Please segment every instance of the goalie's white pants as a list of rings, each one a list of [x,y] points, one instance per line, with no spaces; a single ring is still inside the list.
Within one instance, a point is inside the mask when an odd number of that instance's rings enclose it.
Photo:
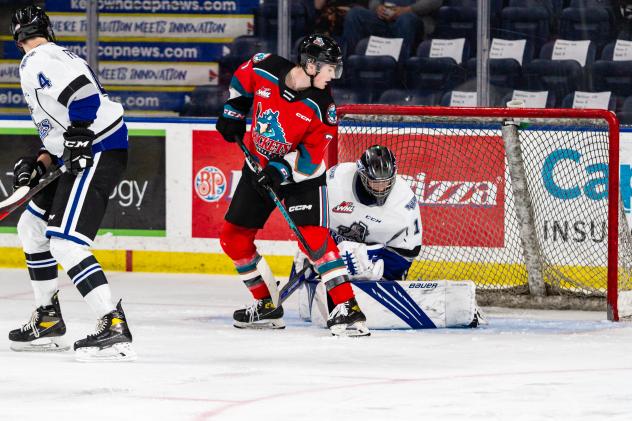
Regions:
[[[371,329],[416,329],[458,327],[469,327],[475,319],[477,311],[475,285],[472,281],[446,281],[441,280],[432,282],[414,281],[352,281],[353,288],[360,307],[367,317],[367,326]],[[325,327],[328,316],[327,299],[324,285],[311,281],[302,284],[299,290],[299,314],[305,320],[311,320],[314,324]]]

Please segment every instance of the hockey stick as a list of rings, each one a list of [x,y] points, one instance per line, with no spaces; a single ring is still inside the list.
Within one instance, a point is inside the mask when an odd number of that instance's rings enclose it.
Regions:
[[[63,172],[61,168],[57,168],[46,177],[40,180],[40,182],[35,186],[31,188],[28,186],[22,186],[15,190],[12,195],[0,203],[0,222],[14,211],[30,200],[38,193],[47,186],[59,177]]]
[[[293,277],[288,280],[288,281],[279,292],[278,305],[280,305],[289,298],[290,295],[296,291],[302,282],[301,277],[309,270],[313,270],[313,267],[307,262],[304,266],[299,272],[295,273]]]
[[[281,202],[274,190],[268,186],[265,186],[267,193],[281,213],[291,229],[296,236],[299,242],[304,248],[306,250],[310,260],[314,262],[318,260],[325,254],[327,248],[328,238],[320,248],[315,250],[309,247],[309,246],[285,207]],[[254,169],[256,174],[262,171],[261,167],[252,154],[246,147],[243,142],[243,139],[236,137],[238,143],[252,169]]]

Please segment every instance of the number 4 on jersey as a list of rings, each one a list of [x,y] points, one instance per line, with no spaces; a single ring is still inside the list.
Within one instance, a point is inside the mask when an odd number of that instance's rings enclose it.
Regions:
[[[41,88],[48,88],[52,87],[52,84],[50,80],[45,76],[43,72],[39,72],[41,73],[38,73],[38,81]]]

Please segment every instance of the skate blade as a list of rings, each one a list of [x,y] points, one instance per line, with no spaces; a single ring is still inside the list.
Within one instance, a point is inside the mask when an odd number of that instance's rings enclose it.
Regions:
[[[368,328],[364,322],[357,322],[351,325],[343,324],[331,326],[330,331],[333,336],[348,337],[361,337],[370,336],[370,332]]]
[[[103,349],[99,349],[98,347],[90,347],[80,348],[75,351],[76,360],[82,362],[91,362],[126,361],[134,361],[137,359],[137,355],[130,342],[123,343],[119,343]]]
[[[11,342],[10,349],[17,352],[62,352],[70,350],[70,344],[66,342],[66,340],[61,337],[50,337],[48,338],[39,338],[29,342]]]
[[[285,325],[283,319],[277,319],[271,320],[249,323],[234,321],[233,326],[240,329],[285,329]]]

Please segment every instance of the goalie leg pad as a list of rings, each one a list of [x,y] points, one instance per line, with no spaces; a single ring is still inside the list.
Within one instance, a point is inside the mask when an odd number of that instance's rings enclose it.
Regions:
[[[372,281],[352,281],[357,301],[366,315],[368,329],[414,329],[468,327],[477,327],[475,321],[480,322],[480,313],[476,304],[475,291],[475,284],[471,281],[457,281],[405,282],[385,281],[380,282]],[[327,299],[325,287],[317,288],[311,307],[311,316],[312,322],[325,328],[326,320]]]

